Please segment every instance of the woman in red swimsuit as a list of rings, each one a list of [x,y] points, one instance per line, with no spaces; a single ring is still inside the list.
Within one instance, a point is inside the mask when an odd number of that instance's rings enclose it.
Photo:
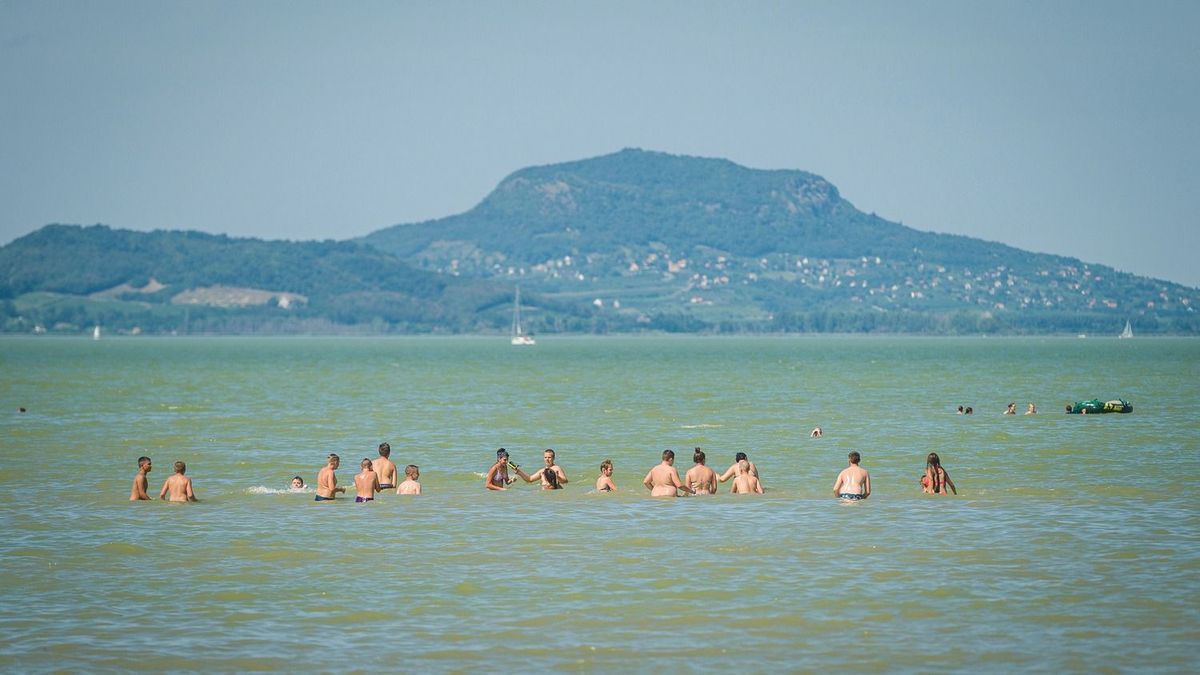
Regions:
[[[956,488],[948,473],[941,465],[939,456],[932,452],[927,455],[927,465],[924,474],[921,479],[921,483],[924,493],[946,495],[947,487],[957,496]]]

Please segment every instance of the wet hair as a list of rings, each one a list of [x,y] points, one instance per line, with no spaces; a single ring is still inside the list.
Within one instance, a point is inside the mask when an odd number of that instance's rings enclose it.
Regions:
[[[361,461],[360,465],[363,469],[372,467],[373,463],[369,458],[365,458]]]
[[[749,473],[749,461],[746,459],[742,459],[737,462],[738,465],[744,472]]]
[[[389,444],[386,442],[379,444],[378,449],[379,455],[385,458],[389,458],[391,449]]]
[[[1069,404],[1068,403],[1065,407],[1067,413],[1072,413],[1073,411],[1073,406]]]
[[[675,454],[673,450],[668,449],[663,451],[662,456],[663,461],[667,461],[668,459],[673,460],[675,456]]]
[[[559,478],[557,472],[549,469],[546,469],[542,474],[551,489],[561,489]]]
[[[405,471],[406,476],[411,478],[415,475],[419,475],[419,466],[411,464],[406,466]]]
[[[544,452],[543,454],[546,452],[550,452],[552,457],[556,457],[555,451],[551,448],[547,448]]]
[[[701,449],[697,447],[694,451],[693,459],[694,463],[699,464],[704,464],[706,460],[706,455]]]
[[[140,456],[137,461],[137,464],[140,469],[143,465],[147,463],[151,463],[151,458],[144,456]]]
[[[851,463],[857,465],[861,460],[861,454],[857,451],[850,451],[848,454],[848,458]]]
[[[340,461],[340,456],[335,453],[329,453],[327,459],[332,460],[332,459],[336,459]]]
[[[603,470],[606,468],[612,469],[613,463],[611,459],[604,459],[600,464],[600,469]]]
[[[174,464],[174,469],[176,473],[183,474],[186,470],[186,464],[182,461],[176,461]]]
[[[303,487],[305,484],[303,478],[298,475],[293,477],[292,482],[294,482],[298,479]]]
[[[969,406],[965,409],[965,414],[973,414],[973,408]]]
[[[957,412],[959,413],[963,413],[964,411],[964,406],[962,405],[958,405],[957,408]]]
[[[941,470],[940,459],[936,452],[930,452],[927,456],[927,461],[926,474],[929,479],[929,487],[933,494],[941,494],[942,484],[944,474],[944,470]]]
[[[496,455],[498,459],[503,456],[504,457],[508,457],[508,453],[505,448],[501,448],[496,451]]]
[[[744,459],[748,459],[747,453],[743,452],[739,452],[735,454],[735,462],[737,462]]]

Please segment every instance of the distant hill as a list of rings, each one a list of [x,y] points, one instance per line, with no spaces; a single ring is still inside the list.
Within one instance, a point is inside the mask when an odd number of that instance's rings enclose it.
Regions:
[[[372,332],[485,331],[507,326],[511,285],[461,278],[415,269],[383,251],[353,242],[295,242],[232,238],[194,232],[160,231],[147,233],[93,226],[50,225],[0,248],[0,319],[7,331],[80,331],[99,323],[111,330],[149,332]]]
[[[111,332],[188,333],[338,333],[507,332],[514,286],[521,286],[526,328],[534,332],[896,332],[941,334],[1020,333],[1117,334],[1128,318],[1137,334],[1200,334],[1195,309],[1198,290],[1064,257],[1032,253],[993,242],[920,231],[859,211],[822,177],[800,171],[749,169],[725,160],[675,156],[638,149],[590,159],[518,170],[467,213],[421,223],[393,226],[356,241],[267,241],[176,231],[136,232],[100,226],[50,225],[0,248],[0,331],[80,333],[99,323]]]
[[[859,211],[825,179],[803,171],[750,169],[727,161],[629,149],[597,158],[520,170],[509,176],[475,208],[456,216],[382,229],[361,240],[423,269],[465,277],[518,282],[544,300],[592,306],[592,328],[602,331],[647,328],[696,331],[888,331],[952,333],[997,332],[1118,332],[1127,318],[1144,332],[1197,332],[1197,290],[1063,257],[1036,253],[968,237],[923,232]],[[532,312],[530,321],[542,331],[558,329],[553,314]]]

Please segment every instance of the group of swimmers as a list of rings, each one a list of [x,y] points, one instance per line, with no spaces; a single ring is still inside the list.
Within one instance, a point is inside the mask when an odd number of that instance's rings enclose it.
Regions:
[[[697,446],[693,455],[694,464],[681,479],[675,465],[675,452],[669,449],[662,452],[662,462],[650,469],[642,482],[653,497],[676,497],[680,495],[712,495],[718,491],[718,484],[732,480],[732,494],[760,494],[764,492],[757,468],[744,452],[736,453],[734,463],[720,476],[706,464],[706,453]],[[377,493],[390,489],[401,495],[420,495],[419,468],[411,464],[405,468],[405,480],[396,485],[397,467],[390,459],[391,445],[381,442],[376,460],[365,458],[360,463],[361,470],[355,477],[356,503],[373,502]],[[518,479],[509,475],[509,469],[527,483],[538,482],[543,490],[562,489],[569,481],[565,470],[557,464],[555,451],[547,448],[543,453],[543,466],[529,474],[511,460],[506,449],[500,448],[496,453],[496,460],[484,476],[484,487],[490,491],[505,491]],[[843,501],[858,501],[871,495],[871,479],[868,471],[860,466],[861,454],[853,450],[848,455],[848,466],[837,475],[832,493]],[[956,487],[936,453],[928,453],[925,471],[920,481],[924,493],[946,495],[948,489],[957,495]],[[179,502],[197,501],[183,461],[176,461],[174,474],[165,481],[159,495],[160,499]],[[340,466],[340,456],[330,452],[326,465],[318,472],[315,502],[332,501],[347,489],[337,485],[336,471]],[[130,501],[150,500],[147,490],[147,474],[153,469],[150,457],[138,458],[138,471],[134,478]],[[595,483],[596,492],[615,492],[617,487],[613,479],[614,464],[610,458],[600,463],[600,474]],[[305,489],[304,479],[296,475],[290,483],[293,490]]]

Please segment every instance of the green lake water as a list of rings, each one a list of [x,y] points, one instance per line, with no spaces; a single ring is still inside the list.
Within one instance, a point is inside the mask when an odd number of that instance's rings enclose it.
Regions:
[[[382,339],[288,338],[3,339],[0,347],[0,670],[346,670],[847,671],[856,672],[1193,671],[1200,646],[1200,420],[1200,341],[1187,339],[963,338],[545,338],[534,348],[511,347],[506,338]],[[344,486],[380,441],[390,441],[397,464],[420,464],[425,496],[382,495],[372,504],[324,503],[282,489],[295,473],[312,483],[328,452],[340,453]],[[691,465],[691,447],[702,446],[719,472],[744,450],[759,467],[766,495],[652,499],[639,482],[666,447],[677,451],[680,473]],[[501,445],[528,468],[551,446],[572,481],[562,491],[543,492],[521,482],[505,494],[484,491],[481,478]],[[156,495],[176,459],[186,460],[200,503],[127,502],[138,455],[152,456],[151,492]],[[843,505],[830,492],[849,450],[859,450],[874,482],[872,498]],[[917,483],[929,451],[937,451],[960,490],[957,497],[923,496]],[[1128,399],[1136,408],[1128,415],[1065,416],[1064,403],[1092,397]],[[604,458],[615,461],[616,495],[591,491]],[[1002,416],[1006,403],[1033,401],[1041,414]],[[972,417],[953,414],[958,403],[975,407]]]

